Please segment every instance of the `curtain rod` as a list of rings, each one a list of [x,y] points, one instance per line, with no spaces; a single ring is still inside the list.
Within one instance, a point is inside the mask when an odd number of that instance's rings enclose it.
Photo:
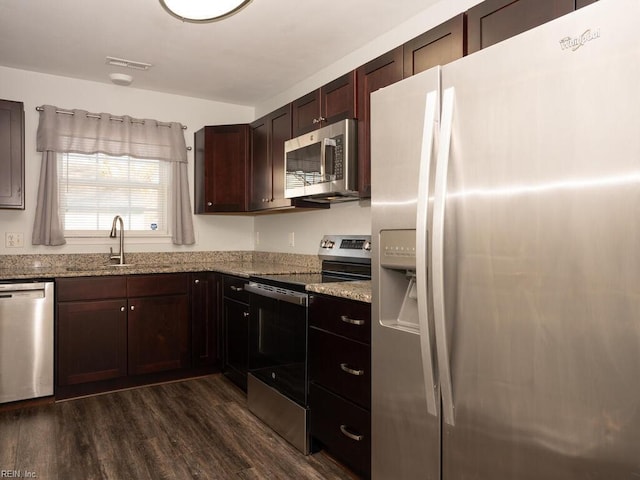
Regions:
[[[56,113],[61,114],[74,115],[74,111],[62,110],[56,110]],[[109,120],[120,121],[124,121],[123,117],[111,116]],[[102,118],[98,115],[89,113],[88,112],[87,117],[94,118]],[[158,125],[165,126],[170,126],[170,123],[158,122]],[[131,121],[134,123],[145,123],[141,120],[132,119]],[[36,106],[36,110],[40,112],[45,109],[41,106]],[[187,129],[187,126],[182,125],[182,129]]]

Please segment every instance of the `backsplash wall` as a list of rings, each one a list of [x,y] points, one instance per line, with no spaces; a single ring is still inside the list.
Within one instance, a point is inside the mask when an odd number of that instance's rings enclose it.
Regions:
[[[254,230],[255,250],[260,251],[296,253],[303,254],[317,254],[320,240],[324,234],[371,234],[371,214],[370,201],[365,200],[334,204],[328,210],[309,211],[258,216],[255,219]],[[289,245],[291,232],[293,234],[294,246]]]

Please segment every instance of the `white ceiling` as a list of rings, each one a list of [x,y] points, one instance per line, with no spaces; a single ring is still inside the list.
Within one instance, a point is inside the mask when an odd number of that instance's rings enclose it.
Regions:
[[[166,13],[157,0],[0,0],[0,65],[9,67],[108,83],[108,74],[114,72],[130,73],[134,78],[134,87],[245,105],[254,105],[273,97],[373,40],[440,0],[254,0],[236,15],[219,22],[203,24],[184,23]],[[154,64],[149,71],[140,71],[107,65],[104,59],[109,56]]]

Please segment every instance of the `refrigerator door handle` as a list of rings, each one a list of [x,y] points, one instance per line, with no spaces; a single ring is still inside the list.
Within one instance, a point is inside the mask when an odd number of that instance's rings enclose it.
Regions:
[[[432,268],[432,289],[433,295],[435,332],[440,384],[442,395],[443,420],[451,426],[455,425],[455,419],[450,366],[450,361],[446,327],[444,287],[444,227],[448,169],[454,105],[454,87],[449,87],[443,91],[441,125],[439,141],[439,148],[436,165],[434,196],[431,260]]]
[[[429,326],[427,295],[427,218],[429,199],[429,190],[430,168],[432,156],[438,94],[435,89],[427,93],[426,98],[425,119],[424,117],[418,189],[416,228],[416,273],[417,295],[418,317],[423,371],[428,413],[434,416],[438,416],[437,387],[434,377],[434,359],[432,351],[432,341]]]

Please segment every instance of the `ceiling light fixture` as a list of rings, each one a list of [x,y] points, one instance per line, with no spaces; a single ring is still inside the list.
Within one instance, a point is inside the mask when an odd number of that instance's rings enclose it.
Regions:
[[[164,9],[173,16],[183,21],[197,23],[210,22],[223,19],[236,13],[252,0],[159,0]]]

